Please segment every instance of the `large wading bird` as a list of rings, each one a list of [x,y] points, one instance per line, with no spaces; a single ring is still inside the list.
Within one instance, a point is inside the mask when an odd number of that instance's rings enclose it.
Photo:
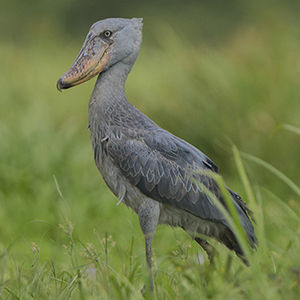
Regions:
[[[152,241],[158,224],[165,224],[181,227],[207,252],[209,258],[213,257],[214,249],[202,236],[212,237],[225,245],[243,259],[243,252],[227,220],[209,196],[207,190],[214,194],[220,203],[228,210],[226,203],[218,185],[214,179],[203,171],[218,173],[218,167],[205,155],[192,145],[163,129],[142,113],[127,100],[124,86],[128,75],[138,55],[142,39],[142,19],[136,18],[130,19],[112,18],[100,21],[92,25],[77,58],[71,67],[57,81],[58,90],[66,89],[82,83],[99,74],[89,102],[89,127],[95,162],[107,185],[118,198],[122,202],[133,209],[138,215],[141,228],[145,238],[146,258],[150,279],[150,286],[153,287],[151,268],[151,253]],[[254,248],[256,241],[254,230],[248,215],[250,211],[239,195],[228,189],[233,204],[250,245]]]

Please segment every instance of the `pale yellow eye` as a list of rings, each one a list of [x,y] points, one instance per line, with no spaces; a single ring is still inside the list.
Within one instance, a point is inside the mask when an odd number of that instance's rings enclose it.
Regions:
[[[106,38],[107,36],[107,38],[111,36],[112,34],[112,32],[108,30],[105,30],[107,31],[103,31],[105,32],[103,33]]]

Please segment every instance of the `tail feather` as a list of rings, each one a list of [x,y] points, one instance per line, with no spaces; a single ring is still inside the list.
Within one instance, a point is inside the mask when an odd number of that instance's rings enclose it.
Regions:
[[[249,243],[252,248],[256,248],[258,242],[255,233],[253,225],[251,221],[255,222],[253,216],[253,212],[248,208],[246,204],[238,194],[232,191],[228,188],[230,194],[237,210],[241,224],[244,230]],[[234,251],[241,260],[248,266],[248,263],[245,257],[240,245],[231,229],[228,227],[224,232],[221,238],[222,242],[230,249]]]

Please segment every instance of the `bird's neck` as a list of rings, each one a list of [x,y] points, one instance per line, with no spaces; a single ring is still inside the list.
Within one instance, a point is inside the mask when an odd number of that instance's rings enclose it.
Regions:
[[[125,88],[125,83],[128,75],[132,67],[128,65],[121,62],[118,62],[107,70],[99,75],[96,83],[91,97],[91,101],[95,101],[99,104],[106,104],[115,102],[126,101]]]

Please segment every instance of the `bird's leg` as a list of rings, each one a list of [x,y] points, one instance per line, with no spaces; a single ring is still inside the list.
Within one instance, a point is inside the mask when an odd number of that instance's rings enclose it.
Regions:
[[[158,222],[160,210],[159,207],[159,203],[153,200],[149,199],[145,199],[138,209],[139,222],[145,238],[145,242],[146,258],[147,266],[149,277],[149,285],[152,292],[153,290],[153,286],[152,263],[152,243]]]
[[[211,264],[214,264],[214,257],[215,257],[217,253],[216,249],[205,240],[198,237],[196,237],[195,240],[206,252],[208,256],[209,260]]]
[[[152,242],[154,234],[149,236],[145,235],[145,241],[146,259],[148,272],[149,278],[149,285],[152,292],[153,289],[153,282],[152,265]]]

